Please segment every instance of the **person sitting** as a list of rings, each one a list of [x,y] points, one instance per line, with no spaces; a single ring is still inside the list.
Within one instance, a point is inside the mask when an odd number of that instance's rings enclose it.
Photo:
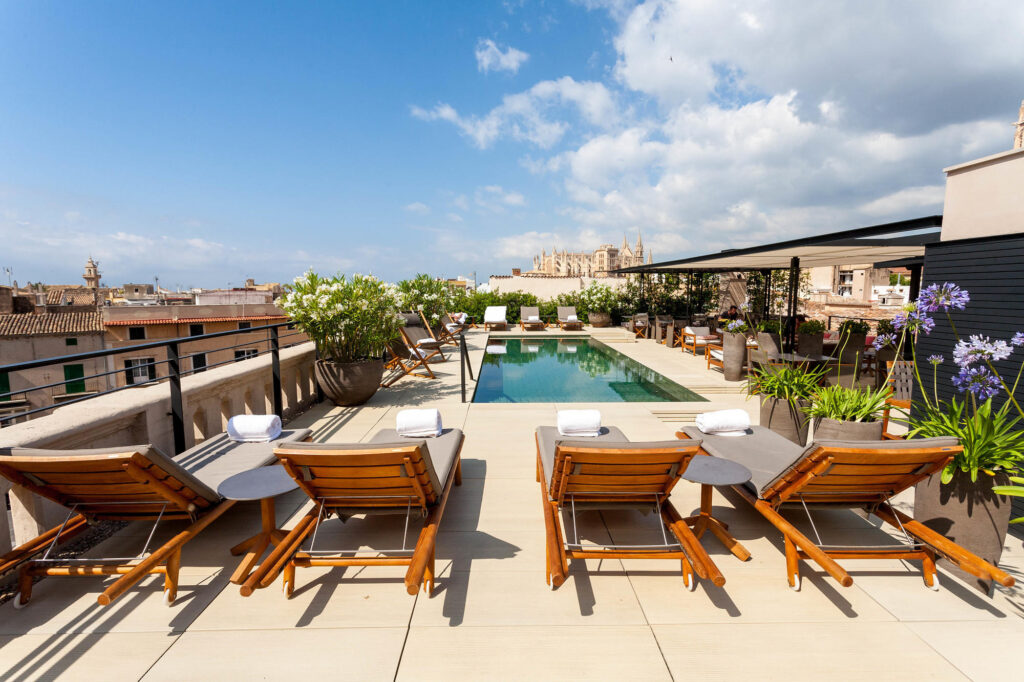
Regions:
[[[721,313],[721,319],[730,320],[736,320],[740,318],[740,314],[736,305],[731,305],[728,310],[729,311]]]

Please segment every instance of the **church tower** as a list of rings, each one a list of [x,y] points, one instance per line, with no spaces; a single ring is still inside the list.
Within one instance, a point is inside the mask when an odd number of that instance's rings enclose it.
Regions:
[[[83,278],[88,288],[96,289],[99,288],[101,275],[98,269],[98,264],[94,262],[90,255],[85,267]]]

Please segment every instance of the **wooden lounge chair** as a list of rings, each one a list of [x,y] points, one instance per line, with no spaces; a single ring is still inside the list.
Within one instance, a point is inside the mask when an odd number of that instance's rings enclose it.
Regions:
[[[428,364],[432,358],[439,356],[443,362],[446,359],[442,352],[440,343],[422,335],[419,341],[413,341],[411,336],[418,327],[403,327],[399,329],[401,342],[389,345],[388,350],[390,357],[385,363],[385,369],[400,372],[382,383],[382,387],[389,387],[405,376],[429,379],[435,379],[436,376]],[[423,372],[416,372],[417,367],[423,367]]]
[[[637,338],[648,338],[648,335],[650,326],[648,313],[635,313],[626,324],[627,329],[633,332]]]
[[[520,307],[520,326],[523,331],[543,331],[546,327],[546,323],[540,319],[539,307]]]
[[[484,326],[486,331],[497,329],[503,330],[507,330],[506,306],[489,306],[485,309],[484,318]]]
[[[718,337],[711,334],[709,327],[695,326],[685,326],[679,334],[678,338],[680,342],[683,352],[690,351],[695,357],[699,353],[704,354],[704,347],[718,340]]]
[[[404,581],[408,594],[415,595],[421,586],[431,594],[436,574],[434,563],[437,532],[453,484],[461,485],[461,452],[464,436],[459,429],[445,429],[440,436],[432,438],[404,438],[391,428],[379,432],[366,444],[298,444],[277,449],[274,454],[314,504],[257,570],[252,573],[241,588],[241,595],[249,597],[255,589],[267,587],[283,572],[285,595],[290,597],[295,585],[295,568],[316,566],[371,566],[394,565],[409,566]],[[406,529],[414,517],[421,514],[424,521],[414,548],[407,547],[404,537],[401,549],[373,550],[371,557],[352,551],[321,550],[316,548],[316,531],[333,513],[344,519],[355,514],[382,514],[405,514]],[[304,541],[312,535],[311,545],[303,550]]]
[[[749,483],[732,487],[783,534],[789,585],[797,591],[800,587],[799,561],[811,559],[843,586],[853,585],[853,579],[835,559],[857,559],[922,560],[924,582],[929,588],[938,589],[935,556],[940,554],[970,574],[1008,586],[1014,585],[1013,577],[890,505],[889,499],[939,471],[962,449],[954,437],[893,441],[817,441],[803,448],[764,427],[754,426],[749,435],[733,438],[704,434],[692,426],[676,434],[681,438],[702,438],[702,448],[709,454],[740,462],[754,473]],[[862,508],[899,530],[902,536],[899,542],[868,546],[825,544],[811,514],[811,507]],[[818,541],[809,539],[778,511],[789,504],[805,510]]]
[[[573,306],[559,306],[557,309],[557,318],[560,329],[568,331],[578,330],[582,330],[584,324],[577,318],[576,308]]]
[[[84,450],[45,450],[30,448],[0,448],[0,473],[10,481],[69,509],[65,522],[0,557],[0,575],[18,568],[19,595],[13,600],[16,608],[24,607],[31,597],[34,576],[122,576],[97,597],[100,604],[105,606],[150,574],[164,574],[164,600],[169,606],[176,599],[182,547],[232,506],[235,501],[222,499],[215,491],[220,482],[234,474],[262,466],[273,460],[273,444],[309,438],[309,430],[287,430],[273,443],[237,443],[220,434],[171,459],[149,444]],[[49,558],[57,546],[86,530],[89,524],[101,520],[154,521],[154,530],[161,521],[188,520],[192,523],[161,546],[149,551],[149,540],[137,557],[131,559],[102,557],[67,559]]]
[[[909,413],[914,383],[912,361],[896,361],[887,363],[886,373],[892,373],[889,382],[891,392],[883,411],[883,431],[882,438],[888,440],[901,439],[905,436],[890,433],[888,429],[891,411],[894,407],[905,414]]]
[[[442,319],[442,324],[437,337],[442,343],[457,346],[459,345],[458,336],[471,326],[467,323],[459,323],[451,313],[445,313]]]
[[[417,311],[420,323],[430,339],[434,340],[440,346],[449,345],[458,346],[458,341],[451,333],[450,335],[443,322],[436,333],[427,318],[422,309]]]
[[[706,362],[706,368],[709,369],[713,366],[717,367],[724,372],[724,350],[722,346],[723,345],[710,343],[704,346],[704,350]]]
[[[686,586],[690,591],[696,588],[695,574],[721,587],[726,580],[668,497],[693,457],[700,452],[700,441],[630,442],[618,428],[605,427],[601,436],[589,438],[568,438],[560,436],[556,427],[544,426],[536,430],[537,456],[537,480],[541,485],[546,534],[546,581],[554,589],[563,583],[568,573],[568,559],[606,558],[629,559],[671,559],[680,561]],[[638,508],[655,511],[655,522],[662,533],[662,544],[628,545],[598,545],[580,542],[576,528],[576,511],[583,509]],[[563,527],[563,513],[572,524],[571,537]]]

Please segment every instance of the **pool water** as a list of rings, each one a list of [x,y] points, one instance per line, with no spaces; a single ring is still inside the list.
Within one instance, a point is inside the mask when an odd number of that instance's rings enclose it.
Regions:
[[[594,339],[583,337],[568,338],[489,339],[473,401],[479,403],[581,402],[702,402],[706,399]]]

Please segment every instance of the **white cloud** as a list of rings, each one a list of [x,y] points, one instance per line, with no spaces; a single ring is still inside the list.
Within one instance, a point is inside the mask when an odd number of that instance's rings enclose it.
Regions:
[[[526,62],[530,56],[526,53],[510,46],[503,51],[492,39],[480,39],[477,44],[475,54],[478,70],[484,73],[491,71],[507,71],[515,74],[522,64]]]
[[[944,199],[944,185],[932,185],[906,188],[867,203],[860,207],[861,211],[869,215],[883,215],[887,216],[902,215],[910,211],[915,211],[941,209]]]
[[[478,188],[475,192],[474,197],[475,204],[480,207],[489,211],[496,212],[502,212],[508,207],[521,207],[526,205],[525,197],[520,193],[512,191],[507,191],[499,185],[489,185]]]
[[[415,202],[405,205],[403,210],[420,215],[426,215],[430,213],[430,207],[421,202]]]
[[[548,149],[561,140],[570,127],[570,123],[557,117],[568,109],[574,111],[583,127],[603,129],[609,128],[618,122],[620,115],[613,95],[603,84],[589,81],[579,82],[567,76],[554,80],[540,81],[527,91],[504,96],[501,104],[483,116],[461,115],[448,103],[439,103],[429,110],[415,105],[411,109],[412,115],[426,121],[446,121],[454,125],[479,148],[487,148],[502,136],[528,142],[542,149]]]

